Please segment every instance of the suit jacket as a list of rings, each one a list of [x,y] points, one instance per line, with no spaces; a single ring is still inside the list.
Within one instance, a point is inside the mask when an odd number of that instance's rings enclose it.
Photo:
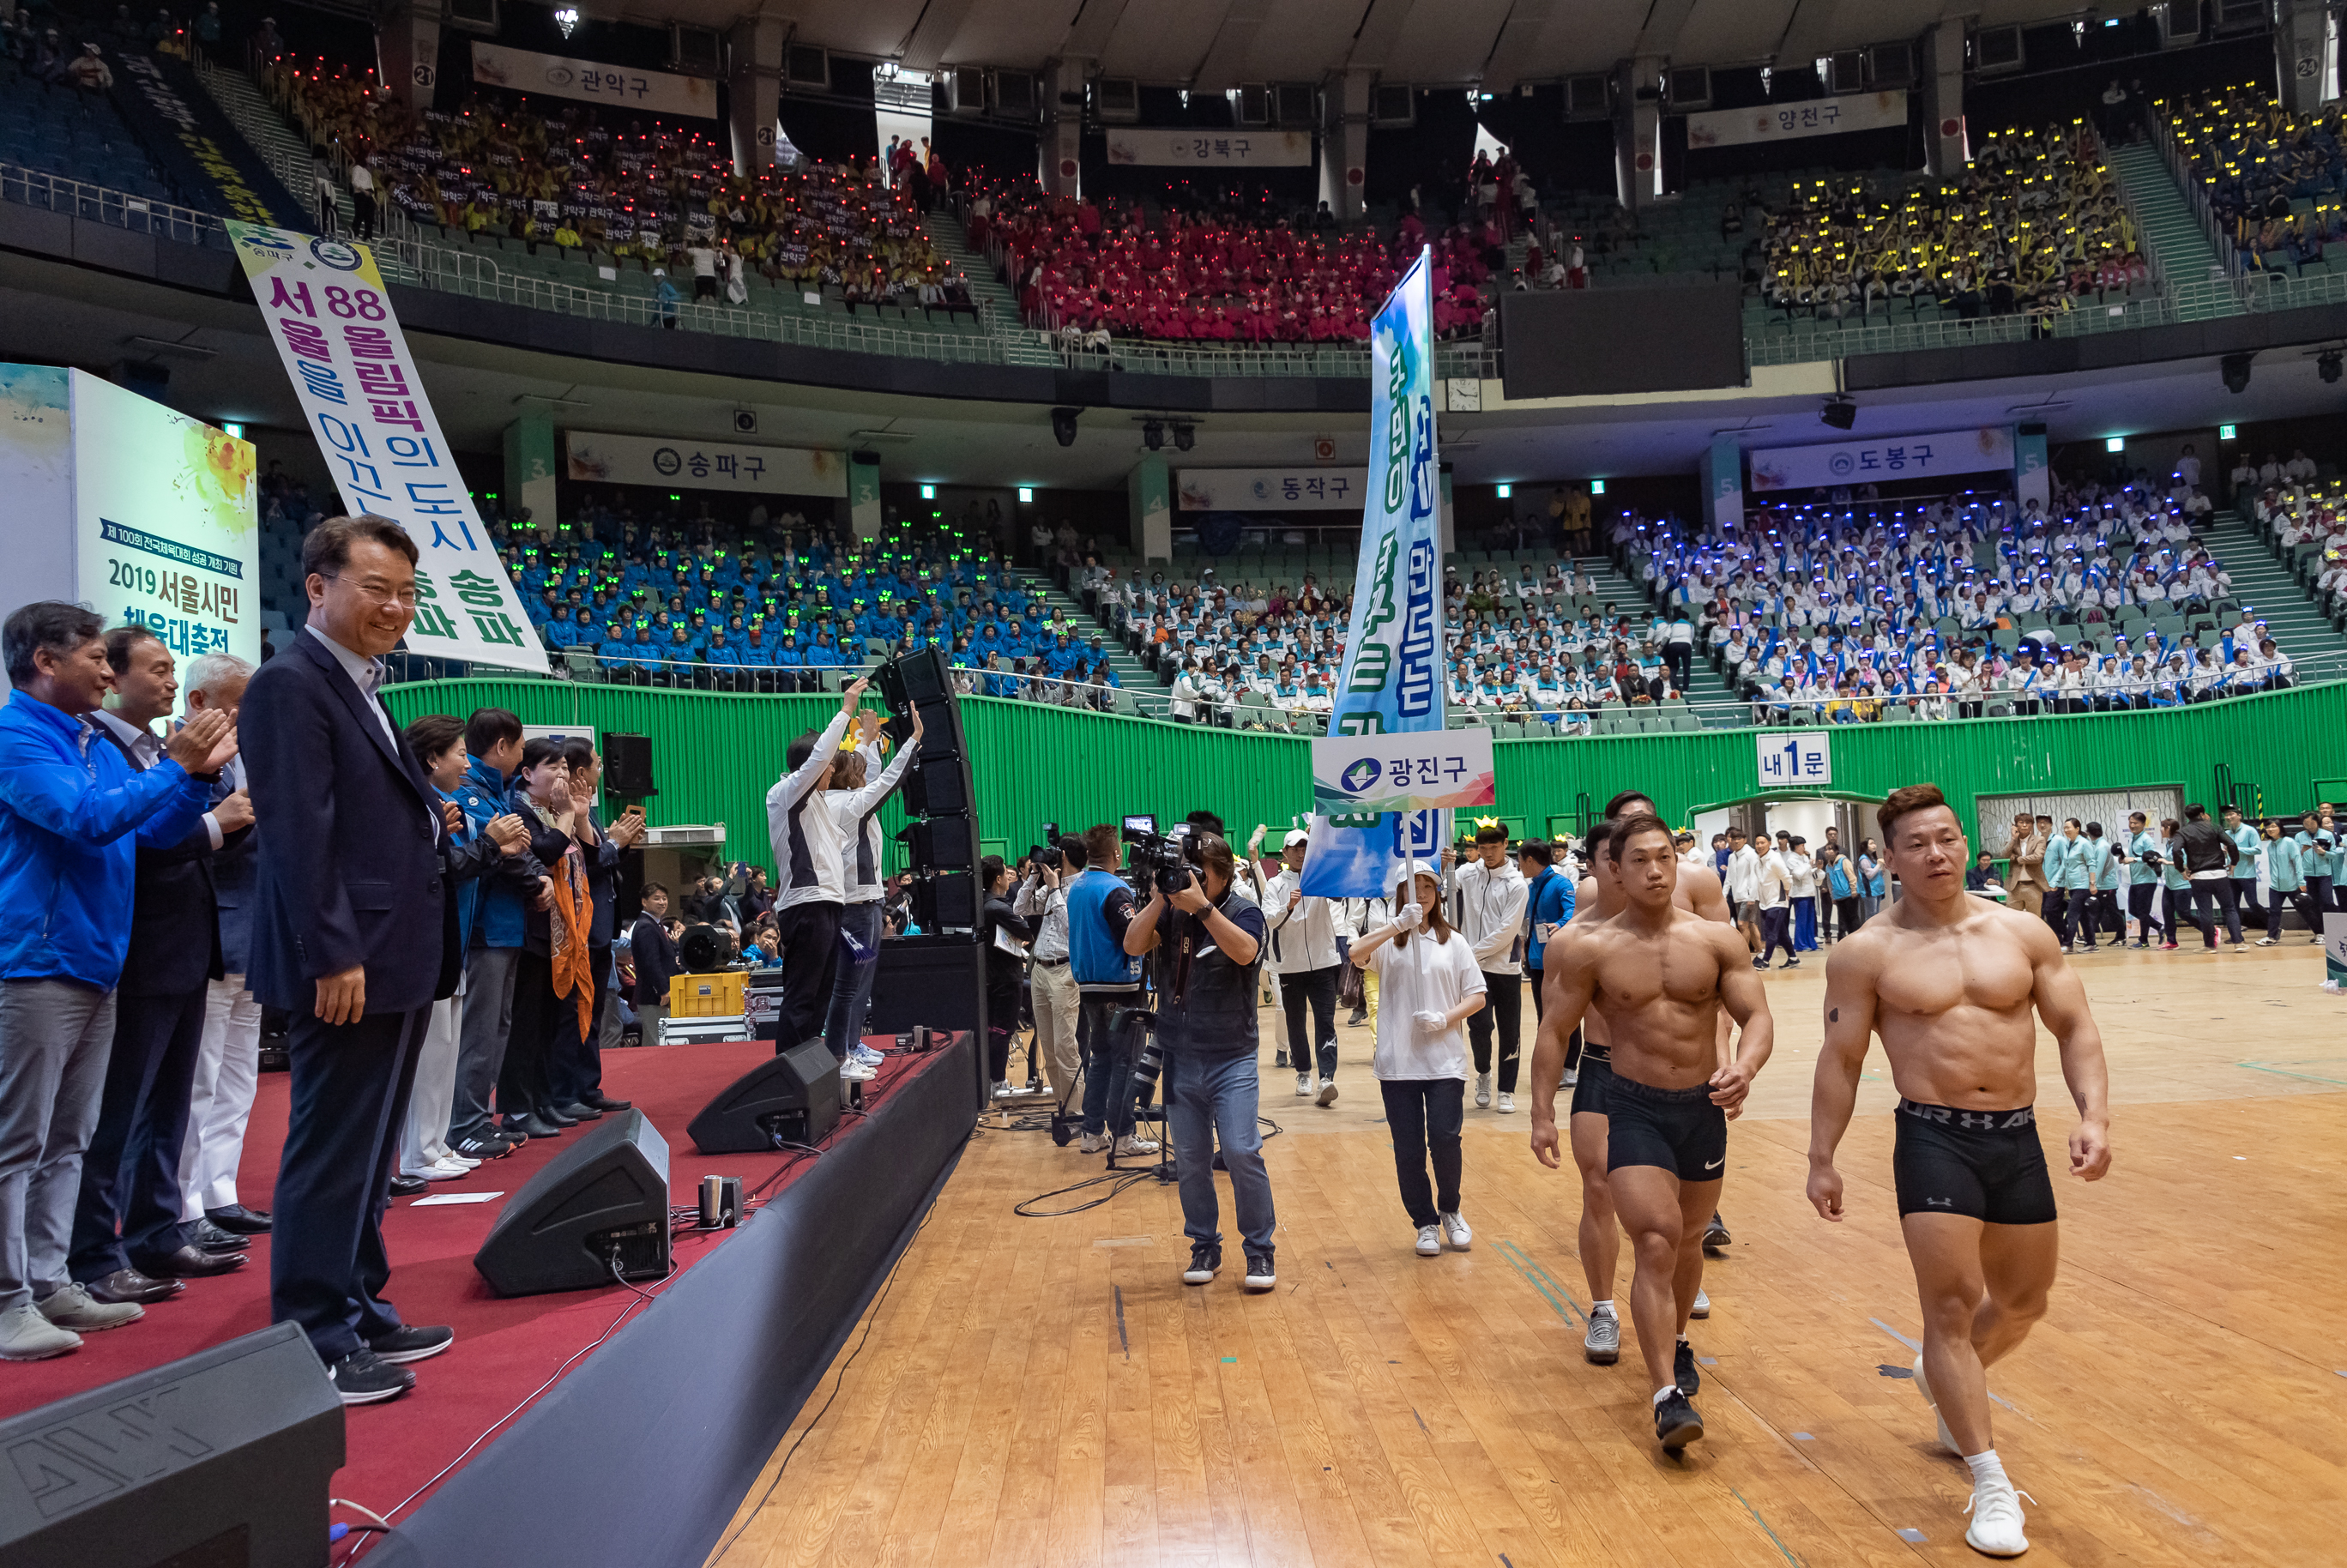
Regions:
[[[460,970],[456,901],[446,896],[438,844],[439,799],[406,743],[374,717],[382,702],[361,692],[327,647],[304,631],[253,675],[241,707],[239,728],[251,799],[269,831],[261,836],[251,910],[248,989],[262,1003],[305,1014],[314,1007],[316,979],[364,964],[367,1014],[411,1011],[453,993]]]
[[[258,824],[226,836],[220,848],[213,852],[210,863],[221,964],[226,975],[242,975],[249,968],[251,918],[256,880]],[[241,772],[233,762],[210,793],[215,805],[238,785],[231,774]]]
[[[209,827],[200,820],[192,831],[173,845],[138,848],[128,944],[119,990],[133,996],[176,996],[201,989],[207,979],[224,977],[212,873],[213,852]],[[133,772],[144,770],[113,730],[103,724],[95,726],[102,742],[116,746]]]

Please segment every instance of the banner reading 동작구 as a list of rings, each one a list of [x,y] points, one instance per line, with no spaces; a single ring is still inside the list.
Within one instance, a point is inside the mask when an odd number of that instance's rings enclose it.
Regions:
[[[231,221],[228,230],[344,505],[354,515],[362,510],[400,522],[418,547],[415,616],[405,640],[408,651],[545,672],[548,658],[473,504],[426,396],[369,248],[259,225]]]
[[[1330,736],[1391,735],[1425,732],[1438,743],[1446,724],[1440,605],[1440,493],[1433,395],[1430,261],[1423,251],[1377,314],[1373,324],[1371,454],[1348,643],[1329,724]],[[1301,891],[1313,897],[1367,897],[1389,895],[1402,856],[1432,856],[1441,845],[1446,811],[1313,817]]]

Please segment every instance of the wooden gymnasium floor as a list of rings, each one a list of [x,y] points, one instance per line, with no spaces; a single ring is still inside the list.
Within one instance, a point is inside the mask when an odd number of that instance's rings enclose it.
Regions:
[[[1906,1377],[1920,1325],[1889,1184],[1891,1093],[1878,1047],[1843,1158],[1852,1213],[1831,1228],[1803,1200],[1809,1076],[1819,1037],[1823,955],[1768,980],[1780,1045],[1732,1133],[1724,1208],[1735,1244],[1706,1270],[1713,1316],[1693,1326],[1708,1436],[1675,1461],[1656,1449],[1633,1342],[1614,1368],[1584,1364],[1575,1183],[1529,1155],[1526,1114],[1469,1111],[1463,1210],[1476,1229],[1471,1252],[1419,1259],[1398,1200],[1363,1030],[1342,1030],[1341,1100],[1325,1111],[1295,1098],[1266,1012],[1263,1111],[1286,1130],[1266,1144],[1281,1225],[1276,1293],[1242,1295],[1234,1232],[1223,1278],[1203,1289],[1178,1281],[1186,1249],[1174,1189],[1147,1184],[1071,1217],[1021,1219],[1011,1205],[1101,1168],[1040,1132],[983,1130],[865,1327],[762,1475],[711,1559],[739,1568],[836,1564],[1707,1564],[1971,1563],[1961,1512],[1970,1485]],[[2093,1187],[2061,1175],[2072,1114],[2051,1040],[2041,1035],[2039,1108],[2063,1210],[2065,1258],[2048,1318],[1992,1377],[2000,1454],[2029,1493],[2030,1563],[2307,1564],[2347,1560],[2347,1349],[2336,1327],[2347,1216],[2347,1049],[2318,950],[2299,936],[2279,949],[2079,958],[2113,1069],[2115,1166]]]

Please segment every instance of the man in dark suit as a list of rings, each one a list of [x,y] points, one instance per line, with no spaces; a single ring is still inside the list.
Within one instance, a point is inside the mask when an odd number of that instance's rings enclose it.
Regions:
[[[202,1036],[208,983],[223,976],[210,869],[214,849],[249,832],[253,815],[248,801],[231,793],[176,845],[139,848],[130,917],[130,936],[97,1128],[85,1155],[76,1208],[68,1271],[99,1302],[154,1302],[179,1292],[178,1279],[229,1273],[247,1261],[241,1251],[208,1253],[193,1245],[181,1224],[179,1171]],[[119,749],[133,771],[144,772],[160,761],[163,747],[152,726],[171,713],[178,691],[175,656],[146,626],[116,627],[106,639],[118,706],[92,714],[99,738]]]
[[[240,1239],[269,1231],[270,1216],[240,1202],[236,1176],[257,1088],[261,1006],[246,988],[257,841],[250,832],[239,842],[222,841],[210,863],[224,977],[208,985],[205,1024],[179,1173],[183,1192],[181,1216],[195,1245],[207,1251],[233,1250]],[[253,666],[216,651],[190,660],[185,672],[184,702],[189,718],[217,710],[235,718]],[[231,795],[249,805],[241,760],[232,761],[210,791],[215,804]]]
[[[394,1399],[415,1385],[405,1364],[439,1353],[454,1341],[448,1327],[406,1326],[382,1295],[391,1270],[381,1228],[422,1037],[435,999],[454,994],[459,954],[456,902],[445,896],[436,847],[444,819],[427,777],[376,694],[384,662],[415,617],[416,548],[397,523],[367,516],[323,521],[304,539],[302,563],[310,610],[304,630],[251,679],[239,716],[251,800],[270,829],[261,839],[248,980],[256,998],[292,1014],[287,1044],[292,1075],[290,1121],[273,1201],[272,1318],[301,1323],[346,1405]]]

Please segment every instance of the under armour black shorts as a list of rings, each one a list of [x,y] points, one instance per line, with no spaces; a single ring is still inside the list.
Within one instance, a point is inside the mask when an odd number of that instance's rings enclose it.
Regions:
[[[1614,1080],[1607,1048],[1584,1044],[1577,1070],[1577,1077],[1570,1105],[1570,1114],[1592,1113],[1602,1116],[1608,1115],[1608,1091]]]
[[[2051,1223],[2056,1219],[2055,1201],[2032,1107],[1993,1112],[1965,1111],[1900,1099],[1892,1165],[1900,1214],[1954,1214],[1997,1225],[2021,1225]]]
[[[1659,1089],[1617,1074],[1609,1074],[1608,1102],[1609,1127],[1608,1172],[1633,1165],[1652,1165],[1673,1171],[1684,1182],[1709,1182],[1723,1178],[1727,1132],[1726,1112],[1709,1099],[1713,1090],[1706,1083],[1682,1090]]]

